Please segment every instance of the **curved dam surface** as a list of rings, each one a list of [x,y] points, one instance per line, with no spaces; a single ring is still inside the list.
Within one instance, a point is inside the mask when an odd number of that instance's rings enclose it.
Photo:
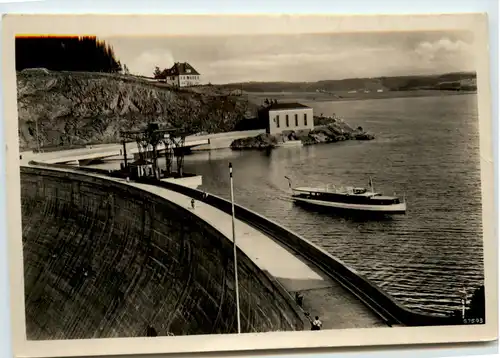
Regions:
[[[144,336],[150,326],[160,335],[235,333],[237,329],[232,243],[216,229],[197,217],[189,210],[151,193],[124,184],[86,175],[33,167],[21,167],[21,190],[24,266],[24,279],[27,340],[70,339]],[[238,268],[242,332],[257,332],[304,329],[304,322],[292,299],[274,283],[271,277],[259,269],[243,252],[238,251]]]

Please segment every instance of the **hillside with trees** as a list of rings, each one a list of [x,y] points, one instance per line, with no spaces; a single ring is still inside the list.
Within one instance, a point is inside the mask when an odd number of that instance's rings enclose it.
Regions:
[[[176,89],[148,78],[131,75],[126,65],[120,63],[110,46],[94,37],[67,36],[24,37],[16,37],[16,57],[19,136],[21,149],[35,149],[39,140],[41,147],[58,147],[63,148],[81,145],[116,142],[120,140],[120,130],[142,129],[148,122],[157,122],[183,130],[187,133],[206,132],[213,133],[234,130],[240,121],[257,110],[245,98],[234,96],[228,91],[209,86],[192,89]]]

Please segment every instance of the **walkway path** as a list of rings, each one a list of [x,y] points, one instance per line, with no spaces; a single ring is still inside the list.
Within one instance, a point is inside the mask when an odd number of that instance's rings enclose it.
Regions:
[[[24,157],[35,160],[42,160],[47,163],[56,163],[60,162],[93,159],[104,157],[118,159],[122,159],[122,151],[123,145],[120,143],[112,143],[108,144],[89,145],[84,148],[78,148],[44,152],[39,154],[32,151],[27,151],[19,153]],[[185,145],[188,146],[196,145],[197,150],[206,150],[211,148],[209,141],[226,140],[232,140],[251,136],[255,136],[266,131],[264,130],[252,130],[250,131],[245,131],[227,132],[203,135],[192,135],[185,138]],[[137,143],[133,142],[129,142],[125,145],[129,157],[133,159],[133,154],[138,152]],[[164,149],[161,144],[158,149]]]
[[[67,149],[69,150],[48,152],[42,153],[40,156],[32,152],[26,152],[20,154],[28,158],[38,158],[43,157],[45,163],[52,164],[101,159],[111,159],[109,158],[119,159],[123,159],[123,145],[119,144],[111,144],[107,145],[100,145],[96,147],[90,146],[87,148]],[[184,147],[207,145],[209,140],[205,139],[198,139],[194,138],[188,140],[184,143]],[[132,159],[134,154],[138,153],[138,149],[137,144],[133,142],[126,143],[127,157]],[[165,149],[165,145],[161,143],[155,148],[160,151]]]
[[[259,268],[268,272],[293,296],[299,290],[304,296],[303,307],[305,311],[310,313],[311,317],[318,315],[322,321],[324,329],[355,328],[364,328],[386,326],[380,318],[338,283],[326,275],[319,269],[310,264],[303,258],[293,253],[260,231],[237,219],[235,223],[237,245]],[[232,241],[232,223],[231,216],[216,208],[202,202],[196,201],[194,210],[191,206],[191,198],[170,190],[152,185],[126,181],[97,174],[86,174],[124,183],[151,192],[179,205],[192,210],[194,214],[210,224]],[[68,168],[59,170],[79,172]],[[25,160],[23,165],[27,165]]]

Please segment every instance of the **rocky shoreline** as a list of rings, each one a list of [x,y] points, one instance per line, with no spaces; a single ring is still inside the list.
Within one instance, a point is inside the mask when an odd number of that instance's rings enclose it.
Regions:
[[[232,142],[230,147],[234,150],[267,149],[275,148],[288,141],[295,140],[300,140],[303,145],[309,145],[325,143],[331,143],[348,140],[372,140],[376,138],[373,135],[364,131],[362,127],[353,128],[346,123],[342,119],[330,117],[314,116],[315,123],[318,123],[313,130],[309,131],[302,130],[300,131],[285,131],[277,135],[272,135],[265,133],[252,137],[237,139]]]

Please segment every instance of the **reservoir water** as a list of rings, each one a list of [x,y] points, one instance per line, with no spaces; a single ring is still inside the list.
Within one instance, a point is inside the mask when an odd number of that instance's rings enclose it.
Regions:
[[[384,99],[356,101],[309,103],[317,114],[330,115],[334,112],[352,126],[360,126],[377,137],[372,141],[351,141],[302,147],[280,148],[270,152],[222,150],[196,153],[185,157],[185,170],[203,175],[203,190],[229,199],[228,161],[232,161],[234,169],[235,201],[280,223],[322,247],[360,272],[406,306],[419,311],[445,314],[461,307],[459,291],[464,285],[470,291],[483,284],[483,254],[478,120],[476,95],[452,96]],[[297,206],[288,200],[288,184],[284,176],[288,176],[298,185],[323,185],[327,184],[367,186],[371,174],[376,191],[391,195],[395,192],[401,197],[405,192],[408,204],[408,214],[380,220],[318,213]]]

